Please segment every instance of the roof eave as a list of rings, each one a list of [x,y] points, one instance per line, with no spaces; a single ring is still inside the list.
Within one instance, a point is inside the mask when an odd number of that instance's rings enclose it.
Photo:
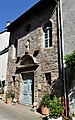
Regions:
[[[56,3],[58,1],[54,0],[41,0],[33,6],[23,14],[14,21],[7,27],[7,31],[10,32],[14,30],[20,22],[21,24],[23,20],[29,18],[27,17],[31,15],[31,13],[33,13],[37,14],[38,12],[38,10],[40,10],[45,7],[50,3],[54,3],[55,2]]]

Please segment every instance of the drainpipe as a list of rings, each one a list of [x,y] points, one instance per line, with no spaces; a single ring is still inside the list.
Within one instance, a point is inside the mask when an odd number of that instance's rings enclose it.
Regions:
[[[66,65],[64,59],[64,46],[63,31],[63,26],[62,11],[62,0],[61,0],[58,2],[57,13],[57,22],[58,30],[57,28],[58,32],[58,41],[59,45],[58,43],[59,58],[59,62],[60,66],[58,67],[60,67],[59,71],[60,69],[60,72],[59,76],[60,74],[60,78],[62,81],[62,99],[63,105],[65,108],[64,115],[66,120],[67,119],[69,118],[68,103],[68,96],[67,85],[67,81],[66,76],[67,78],[66,73]]]
[[[64,91],[64,96],[65,102],[64,100],[65,108],[65,116],[66,118],[64,119],[69,119],[69,111],[68,107],[69,109],[68,104],[68,95],[67,82],[66,69],[66,64],[64,60],[64,44],[63,31],[63,23],[62,10],[62,0],[60,0],[59,3],[60,19],[60,26],[61,40],[61,52],[62,66],[62,80],[64,84],[63,83]]]
[[[62,97],[63,103],[65,103],[65,88],[64,75],[64,45],[63,32],[63,27],[62,14],[62,1],[60,0],[58,4],[59,4],[58,7],[59,11],[59,15],[60,27],[60,49],[61,53],[60,51],[61,56],[60,54],[61,67],[61,72],[62,86],[63,90]]]
[[[56,9],[57,11],[57,30],[58,44],[58,51],[59,65],[59,76],[61,81],[62,79],[61,83],[62,81],[62,99],[64,99],[64,86],[65,88],[64,84],[64,80],[63,77],[64,79],[63,71],[64,71],[63,67],[64,69],[63,64],[63,52],[64,46],[61,45],[63,45],[62,40],[63,40],[62,31],[61,24],[62,26],[61,21],[61,17],[60,6],[60,2],[58,2],[58,5]]]

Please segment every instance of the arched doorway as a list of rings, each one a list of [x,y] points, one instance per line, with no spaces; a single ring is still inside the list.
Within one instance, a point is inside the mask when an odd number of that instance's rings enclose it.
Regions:
[[[21,103],[29,105],[32,105],[34,101],[34,72],[38,66],[37,62],[36,64],[35,61],[35,60],[32,56],[28,55],[24,55],[21,59],[20,63],[17,69],[17,72],[21,74],[21,79],[22,77],[21,82]]]

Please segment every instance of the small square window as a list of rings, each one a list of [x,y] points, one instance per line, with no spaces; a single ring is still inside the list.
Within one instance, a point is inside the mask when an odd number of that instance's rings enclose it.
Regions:
[[[45,73],[46,80],[49,85],[51,85],[51,72],[47,72],[49,73]]]

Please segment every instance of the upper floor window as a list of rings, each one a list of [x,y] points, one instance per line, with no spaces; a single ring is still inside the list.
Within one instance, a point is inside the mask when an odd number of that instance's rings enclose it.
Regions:
[[[52,45],[52,25],[51,21],[45,24],[43,29],[44,31],[44,44],[45,48],[51,47]]]

